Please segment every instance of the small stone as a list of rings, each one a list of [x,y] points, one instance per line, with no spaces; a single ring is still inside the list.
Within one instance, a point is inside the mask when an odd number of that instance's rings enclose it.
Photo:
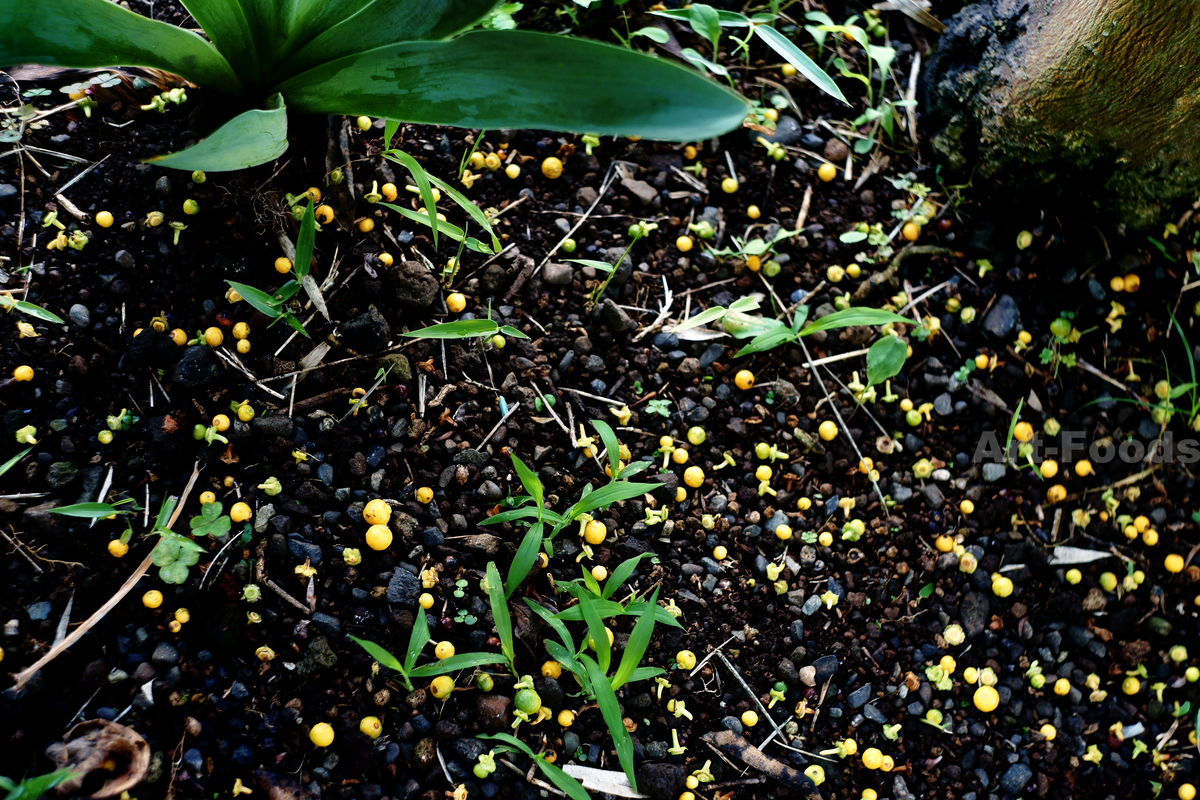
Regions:
[[[73,463],[66,461],[59,461],[51,464],[49,468],[45,479],[47,486],[53,490],[60,490],[65,488],[75,481],[79,473],[78,469]]]
[[[847,702],[850,708],[855,709],[862,707],[872,698],[873,692],[871,684],[865,684],[852,692],[847,698]]]
[[[816,670],[814,666],[806,666],[798,669],[798,675],[801,682],[806,686],[811,687],[815,687],[817,683],[816,676]]]
[[[639,791],[647,795],[654,800],[675,800],[684,788],[687,775],[687,770],[684,766],[665,763],[644,763],[638,768],[635,776]]]
[[[778,119],[774,133],[770,135],[754,130],[748,131],[748,138],[751,145],[759,146],[758,137],[763,138],[770,142],[786,146],[794,145],[801,140],[804,134],[797,120],[791,116],[783,115]]]
[[[211,384],[220,378],[223,373],[223,368],[218,358],[208,346],[194,346],[186,348],[182,357],[176,365],[173,375],[174,382],[186,388],[198,388]]]
[[[844,161],[849,154],[849,147],[837,137],[832,137],[824,143],[823,152],[825,158],[836,164]]]
[[[389,602],[396,603],[414,604],[418,596],[422,590],[421,583],[417,576],[403,567],[399,567],[394,570],[386,591],[386,598]]]
[[[965,596],[960,608],[964,630],[968,637],[973,637],[982,632],[989,618],[990,610],[989,602],[986,596],[977,592],[970,592]]]
[[[816,671],[816,682],[821,683],[832,678],[837,672],[839,668],[839,663],[837,657],[833,655],[827,655],[821,657],[814,661],[813,666]]]
[[[492,733],[507,731],[513,720],[512,711],[513,701],[510,696],[499,694],[488,693],[478,695],[476,711],[480,728],[486,732]]]
[[[863,707],[863,715],[869,720],[878,724],[886,724],[887,718],[873,703],[869,703]]]
[[[297,674],[302,678],[307,678],[336,664],[338,659],[324,636],[319,636],[310,643],[302,659],[297,665]]]
[[[494,555],[498,552],[501,541],[498,537],[490,534],[479,534],[465,537],[462,541],[464,547],[481,552],[485,555],[490,556]],[[557,546],[556,549],[562,549]]]
[[[1019,312],[1016,301],[1010,296],[1006,294],[1000,297],[984,319],[983,326],[987,332],[998,338],[1006,338],[1016,326],[1019,316]]]
[[[628,178],[624,178],[621,182],[622,186],[631,194],[635,196],[645,205],[651,204],[657,196],[657,190],[652,186],[644,181]]]
[[[982,470],[982,474],[983,478],[986,482],[993,483],[1002,479],[1005,475],[1006,469],[1004,464],[992,462],[983,463]]]
[[[801,610],[804,615],[809,616],[815,613],[820,609],[822,602],[819,596],[814,594],[807,599]]]
[[[48,619],[52,609],[52,604],[47,601],[40,601],[27,606],[26,611],[31,621],[42,621]]]
[[[934,411],[941,416],[949,416],[953,411],[953,402],[951,396],[945,392],[937,396],[934,401]]]
[[[344,343],[352,349],[360,353],[373,353],[386,349],[391,339],[391,330],[387,321],[373,305],[367,312],[342,323],[339,327],[338,331]]]
[[[482,500],[489,502],[496,502],[503,498],[503,492],[495,482],[490,480],[485,480],[476,491],[477,496]]]
[[[160,667],[170,667],[176,665],[179,660],[179,654],[176,648],[171,644],[167,642],[162,642],[157,645],[151,657],[151,661],[156,665]]]
[[[574,279],[574,270],[572,266],[568,264],[552,263],[547,263],[543,269],[542,276],[544,283],[551,285],[560,286],[570,285]]]
[[[69,317],[73,324],[80,328],[87,328],[90,324],[90,312],[88,308],[82,304],[76,303],[71,306],[69,310]]]
[[[312,623],[322,634],[336,639],[340,637],[342,633],[342,625],[340,620],[330,615],[319,612],[315,612],[312,617]]]
[[[945,502],[944,495],[936,484],[930,483],[923,486],[921,490],[930,506],[936,509],[941,507]]]
[[[615,333],[622,333],[631,330],[636,327],[636,324],[623,309],[616,305],[611,298],[605,298],[602,309],[605,322],[610,330]]]
[[[1032,770],[1024,764],[1018,762],[1009,767],[1000,779],[999,784],[1002,791],[1012,795],[1020,794],[1033,776]]]
[[[405,261],[383,268],[379,273],[385,288],[384,299],[402,307],[417,310],[425,310],[431,307],[440,294],[440,284],[425,265],[418,262]],[[498,268],[502,277],[505,270],[497,264],[488,269]]]
[[[17,196],[19,192],[16,186],[8,183],[0,183],[0,200],[5,200]]]

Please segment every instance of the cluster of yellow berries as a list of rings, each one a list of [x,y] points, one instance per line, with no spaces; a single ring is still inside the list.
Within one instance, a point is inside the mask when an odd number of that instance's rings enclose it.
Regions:
[[[393,538],[391,531],[388,525],[391,515],[391,508],[386,502],[380,499],[375,499],[368,502],[363,510],[363,519],[370,526],[366,534],[366,544],[372,549],[378,551],[385,550],[391,545]]]

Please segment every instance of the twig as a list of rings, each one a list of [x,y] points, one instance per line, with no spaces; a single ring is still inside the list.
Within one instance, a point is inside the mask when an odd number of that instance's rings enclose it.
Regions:
[[[280,400],[287,400],[286,396],[274,390],[267,387],[243,365],[237,357],[225,351],[225,348],[214,348],[214,352],[223,360],[245,375],[262,390]]]
[[[613,161],[609,168],[596,199],[585,213],[548,253],[533,273],[535,277],[557,252],[564,242],[571,238],[576,231],[581,227],[593,210],[597,207],[615,179],[616,175],[614,168],[618,162]]]
[[[24,550],[19,541],[0,530],[0,536],[3,536],[14,548],[38,573],[45,572]]]
[[[519,408],[519,403],[514,403],[495,425],[488,434],[484,437],[476,448],[477,450],[482,448],[491,438],[511,415]]]
[[[69,635],[53,647],[35,663],[15,675],[14,689],[21,690],[36,673],[77,641],[93,627],[127,595],[152,566],[151,552],[111,598]],[[171,528],[179,516],[200,473],[198,460],[193,467],[193,472],[166,527]]]
[[[311,613],[308,607],[298,601],[266,576],[265,567],[265,551],[267,540],[263,539],[259,543],[257,550],[256,571],[256,577],[259,582],[269,588],[286,601],[307,615]]]
[[[916,255],[943,255],[959,258],[963,257],[963,253],[942,247],[932,246],[910,246],[901,250],[895,255],[887,268],[881,272],[874,273],[866,280],[862,282],[854,294],[854,300],[864,299],[871,289],[892,279],[898,269],[907,258]]]
[[[795,225],[795,230],[801,230],[806,219],[810,206],[812,194],[812,186],[811,184],[806,187],[801,206]]]
[[[1112,378],[1082,359],[1076,358],[1076,364],[1088,372],[1121,390],[1128,393],[1133,394],[1132,389],[1127,385],[1121,383]]]
[[[618,407],[626,404],[623,402],[600,396],[579,390],[563,387],[558,390],[567,392],[612,405]]]

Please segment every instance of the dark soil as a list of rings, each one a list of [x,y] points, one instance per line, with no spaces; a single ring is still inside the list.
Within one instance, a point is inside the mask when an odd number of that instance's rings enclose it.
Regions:
[[[821,796],[857,799],[870,787],[881,797],[1148,797],[1190,781],[1190,714],[1169,713],[1197,695],[1183,673],[1199,654],[1190,574],[1167,574],[1163,556],[1195,552],[1194,485],[1189,465],[1172,462],[1115,489],[1120,514],[1145,515],[1161,538],[1152,548],[1101,518],[1100,490],[1154,465],[1110,462],[1079,478],[1065,463],[1054,481],[1011,467],[990,481],[972,457],[985,431],[1004,437],[1018,400],[1037,431],[1048,417],[1091,440],[1153,440],[1160,430],[1138,404],[1158,379],[1185,381],[1190,357],[1168,311],[1193,335],[1183,228],[1160,252],[1142,241],[1038,216],[992,217],[963,189],[919,238],[958,255],[911,257],[859,306],[946,284],[917,308],[942,323],[890,385],[899,397],[939,406],[913,428],[896,402],[857,407],[847,392],[833,396],[849,430],[826,444],[816,437],[830,404],[797,346],[737,360],[738,342],[684,342],[659,330],[637,337],[655,318],[667,279],[675,318],[766,288],[744,263],[673,245],[709,205],[720,210],[719,248],[744,231],[751,204],[763,210],[759,223],[792,227],[811,187],[803,235],[783,243],[772,291],[786,303],[804,298],[814,318],[859,281],[828,284],[827,268],[851,264],[863,247],[838,241],[859,220],[893,227],[893,203],[908,196],[888,180],[910,172],[948,198],[919,152],[893,150],[887,172],[861,185],[816,180],[817,159],[796,151],[777,164],[741,130],[700,148],[702,193],[672,169],[690,165],[680,146],[607,139],[588,157],[576,137],[534,131],[488,132],[481,147],[529,156],[517,181],[490,172],[467,194],[482,207],[504,210],[496,228],[508,250],[493,262],[469,252],[451,289],[467,295],[467,313],[521,329],[503,348],[401,339],[401,332],[465,316],[396,289],[379,254],[439,272],[456,247],[363,201],[354,212],[376,222],[367,235],[334,223],[317,236],[316,279],[338,272],[327,295],[332,322],[304,311],[308,339],[225,297],[226,279],[274,289],[279,230],[296,238],[284,197],[317,185],[328,194],[326,139],[343,121],[292,117],[293,144],[280,163],[192,183],[186,174],[137,163],[198,138],[216,111],[202,89],[164,116],[137,111],[157,88],[101,91],[93,118],[66,110],[22,142],[38,149],[0,160],[0,230],[4,288],[82,325],[33,322],[37,336],[19,339],[13,323],[0,339],[0,368],[34,367],[34,381],[2,383],[4,460],[19,452],[15,431],[34,425],[39,445],[4,476],[3,662],[13,675],[46,653],[67,610],[73,627],[109,599],[154,544],[139,513],[129,554],[115,559],[106,548],[125,526],[49,516],[50,506],[94,501],[111,470],[110,500],[130,497],[152,514],[201,470],[179,525],[199,513],[199,491],[255,508],[251,530],[225,550],[212,542],[182,587],[164,585],[153,569],[115,609],[21,689],[0,694],[0,775],[47,772],[45,749],[81,719],[117,719],[146,738],[154,756],[138,797],[225,795],[240,781],[269,797],[439,798],[463,783],[469,797],[531,797],[540,790],[503,766],[485,782],[471,775],[479,734],[508,724],[495,696],[511,696],[512,679],[499,676],[490,700],[463,675],[450,702],[407,691],[347,637],[354,634],[402,655],[413,624],[419,572],[437,570],[432,635],[466,653],[499,648],[480,578],[490,560],[505,574],[523,531],[479,524],[521,490],[507,453],[535,467],[556,510],[607,479],[573,444],[579,424],[626,404],[634,415],[617,431],[635,459],[661,460],[658,438],[701,426],[708,438],[659,475],[653,505],[671,510],[666,524],[646,526],[647,500],[632,500],[597,515],[611,533],[587,567],[654,551],[628,585],[680,607],[683,632],[659,626],[642,665],[669,669],[670,689],[634,682],[619,692],[641,764],[709,765],[715,779],[698,796],[787,797],[794,791],[724,761],[700,739],[757,707],[717,659],[691,677],[674,667],[676,652],[721,650],[763,703],[777,680],[787,685],[773,718],[793,724],[763,752],[792,766],[823,765]],[[617,180],[576,235],[578,258],[602,259],[643,218],[659,223],[606,293],[635,323],[585,303],[602,274],[576,266],[571,284],[551,285],[530,272],[586,209],[617,161],[630,163],[655,192],[649,205]],[[547,721],[518,734],[568,761],[619,770],[604,722],[568,675],[538,688],[549,705],[581,712],[569,730]],[[403,126],[398,145],[449,181],[477,132]],[[249,378],[200,346],[176,347],[150,327],[158,314],[189,335],[217,325],[231,354],[233,323],[250,323]],[[570,601],[555,585],[579,577],[574,524],[517,594],[560,609]],[[831,134],[815,120],[847,117],[806,83],[763,67],[803,108],[801,149],[821,152]],[[380,158],[382,126],[350,136],[356,196],[405,174]],[[1066,311],[1084,337],[1066,348],[1101,373],[1040,363],[1051,321]],[[395,501],[393,546],[378,552],[365,547],[362,505],[376,496]],[[519,672],[536,674],[545,659],[544,636],[514,595]],[[246,399],[258,417],[230,427],[228,447],[193,441],[190,430]],[[850,737],[895,759],[890,775],[819,753]],[[1120,554],[1086,566],[1077,586],[1047,559],[1062,544]],[[863,348],[875,334],[856,329],[806,339],[813,360]],[[48,211],[93,235],[84,250],[46,251]],[[965,668],[994,669],[1002,704],[991,714],[975,710]],[[760,497],[753,445],[763,440],[789,453]],[[104,159],[64,194],[85,215],[110,210],[114,227],[76,222],[54,195],[86,166]],[[1125,576],[1128,562],[1146,581],[1130,593],[1099,590],[1101,572]],[[958,661],[951,691],[935,690],[925,672],[948,653]],[[949,534],[980,566],[969,576],[934,541]],[[141,420],[106,446],[96,436],[124,408]],[[678,774],[652,768],[641,789],[676,796]],[[352,389],[372,387],[383,364],[393,368],[357,414],[347,416]],[[999,361],[962,384],[951,375],[980,352]],[[858,542],[841,539],[845,498],[867,530]],[[704,468],[704,486],[675,501],[685,466]],[[883,508],[850,440],[873,462],[890,506]],[[898,74],[907,74],[914,40],[897,22]],[[1135,751],[1135,738],[1151,748],[1171,729],[1161,767]],[[307,732],[324,720],[337,732],[329,749],[314,748]],[[291,379],[318,343],[332,346],[320,367]],[[866,365],[857,357],[828,364],[844,384]],[[536,167],[551,154],[567,164],[560,180],[546,180]],[[1140,291],[1114,295],[1109,278],[1137,272]],[[143,222],[152,210],[188,225],[181,234]],[[742,185],[734,195],[720,192],[729,152]],[[911,466],[924,457],[950,476],[915,479]],[[373,741],[358,729],[364,715],[381,717],[384,735]],[[942,635],[951,622],[966,628],[966,642],[951,647]],[[1119,332],[1104,323],[1114,299],[1126,309]],[[787,544],[771,534],[783,514],[797,533]],[[1139,693],[1123,695],[1120,682],[1141,665]],[[993,572],[1013,580],[1012,596],[993,595]],[[1049,679],[1039,692],[1025,675],[1035,660]],[[1051,506],[1045,489],[1059,481],[1072,498]],[[611,621],[620,652],[634,621]],[[315,568],[312,614],[306,600],[305,562]],[[772,729],[765,718],[746,737],[759,746]],[[945,713],[944,732],[922,721],[929,708]],[[756,388],[735,388],[737,370],[753,370]],[[770,561],[784,563],[779,593],[766,573]],[[901,447],[887,452],[870,412]],[[1182,439],[1190,417],[1181,409],[1169,426]],[[152,588],[166,596],[157,610],[139,601]],[[668,713],[669,697],[686,703],[691,719]],[[168,628],[177,608],[191,613],[179,633]],[[248,583],[264,586],[257,604],[241,599]],[[283,484],[278,497],[256,488],[271,476]],[[1017,330],[1033,334],[1030,350],[1016,352]],[[667,417],[652,413],[650,399],[671,400]],[[1071,521],[1075,508],[1093,512],[1086,528]],[[1171,645],[1189,648],[1182,664],[1167,659]],[[1028,250],[1013,245],[1024,228],[1035,234]],[[1111,725],[1144,726],[1121,741]],[[534,390],[552,399],[564,433]],[[1108,697],[1089,700],[1092,673]],[[950,301],[979,312],[965,324]],[[363,562],[347,566],[345,548],[360,549]],[[801,535],[832,532],[829,548]],[[1056,677],[1071,682],[1068,695],[1050,691]],[[432,504],[416,501],[419,486],[435,490]],[[687,753],[669,755],[674,730]],[[75,78],[39,81],[52,91]],[[529,760],[506,755],[523,775]],[[828,591],[834,607],[810,605]],[[464,214],[443,201],[451,223]],[[493,432],[509,405],[521,407]]]

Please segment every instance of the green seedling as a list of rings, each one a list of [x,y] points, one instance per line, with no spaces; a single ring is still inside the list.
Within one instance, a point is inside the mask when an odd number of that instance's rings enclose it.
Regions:
[[[32,303],[13,299],[11,292],[0,292],[0,307],[8,312],[17,311],[28,316],[54,324],[66,324],[64,320],[56,315]]]
[[[507,733],[497,733],[495,734],[481,734],[478,738],[504,742],[502,746],[493,749],[492,753],[514,752],[523,754],[532,760],[537,767],[550,782],[572,800],[590,800],[590,795],[577,780],[549,761],[543,753],[536,753],[521,740]]]
[[[298,333],[308,336],[301,322],[287,307],[294,296],[304,287],[315,304],[323,305],[319,290],[310,275],[312,258],[315,245],[316,220],[311,198],[306,194],[307,203],[304,207],[296,243],[292,272],[295,277],[284,284],[274,293],[270,294],[249,285],[229,280],[225,282],[250,305],[271,319],[268,328],[281,320]]]
[[[35,777],[27,777],[18,782],[6,777],[0,776],[0,790],[5,793],[4,800],[37,800],[48,793],[57,786],[75,777],[77,771],[72,768],[65,768]]]
[[[476,667],[504,663],[504,658],[493,654],[481,653],[461,654],[417,666],[417,659],[431,639],[426,611],[418,609],[403,664],[379,644],[353,636],[349,637],[366,651],[376,662],[398,673],[406,689],[410,692],[414,691],[413,679],[447,674]]]

